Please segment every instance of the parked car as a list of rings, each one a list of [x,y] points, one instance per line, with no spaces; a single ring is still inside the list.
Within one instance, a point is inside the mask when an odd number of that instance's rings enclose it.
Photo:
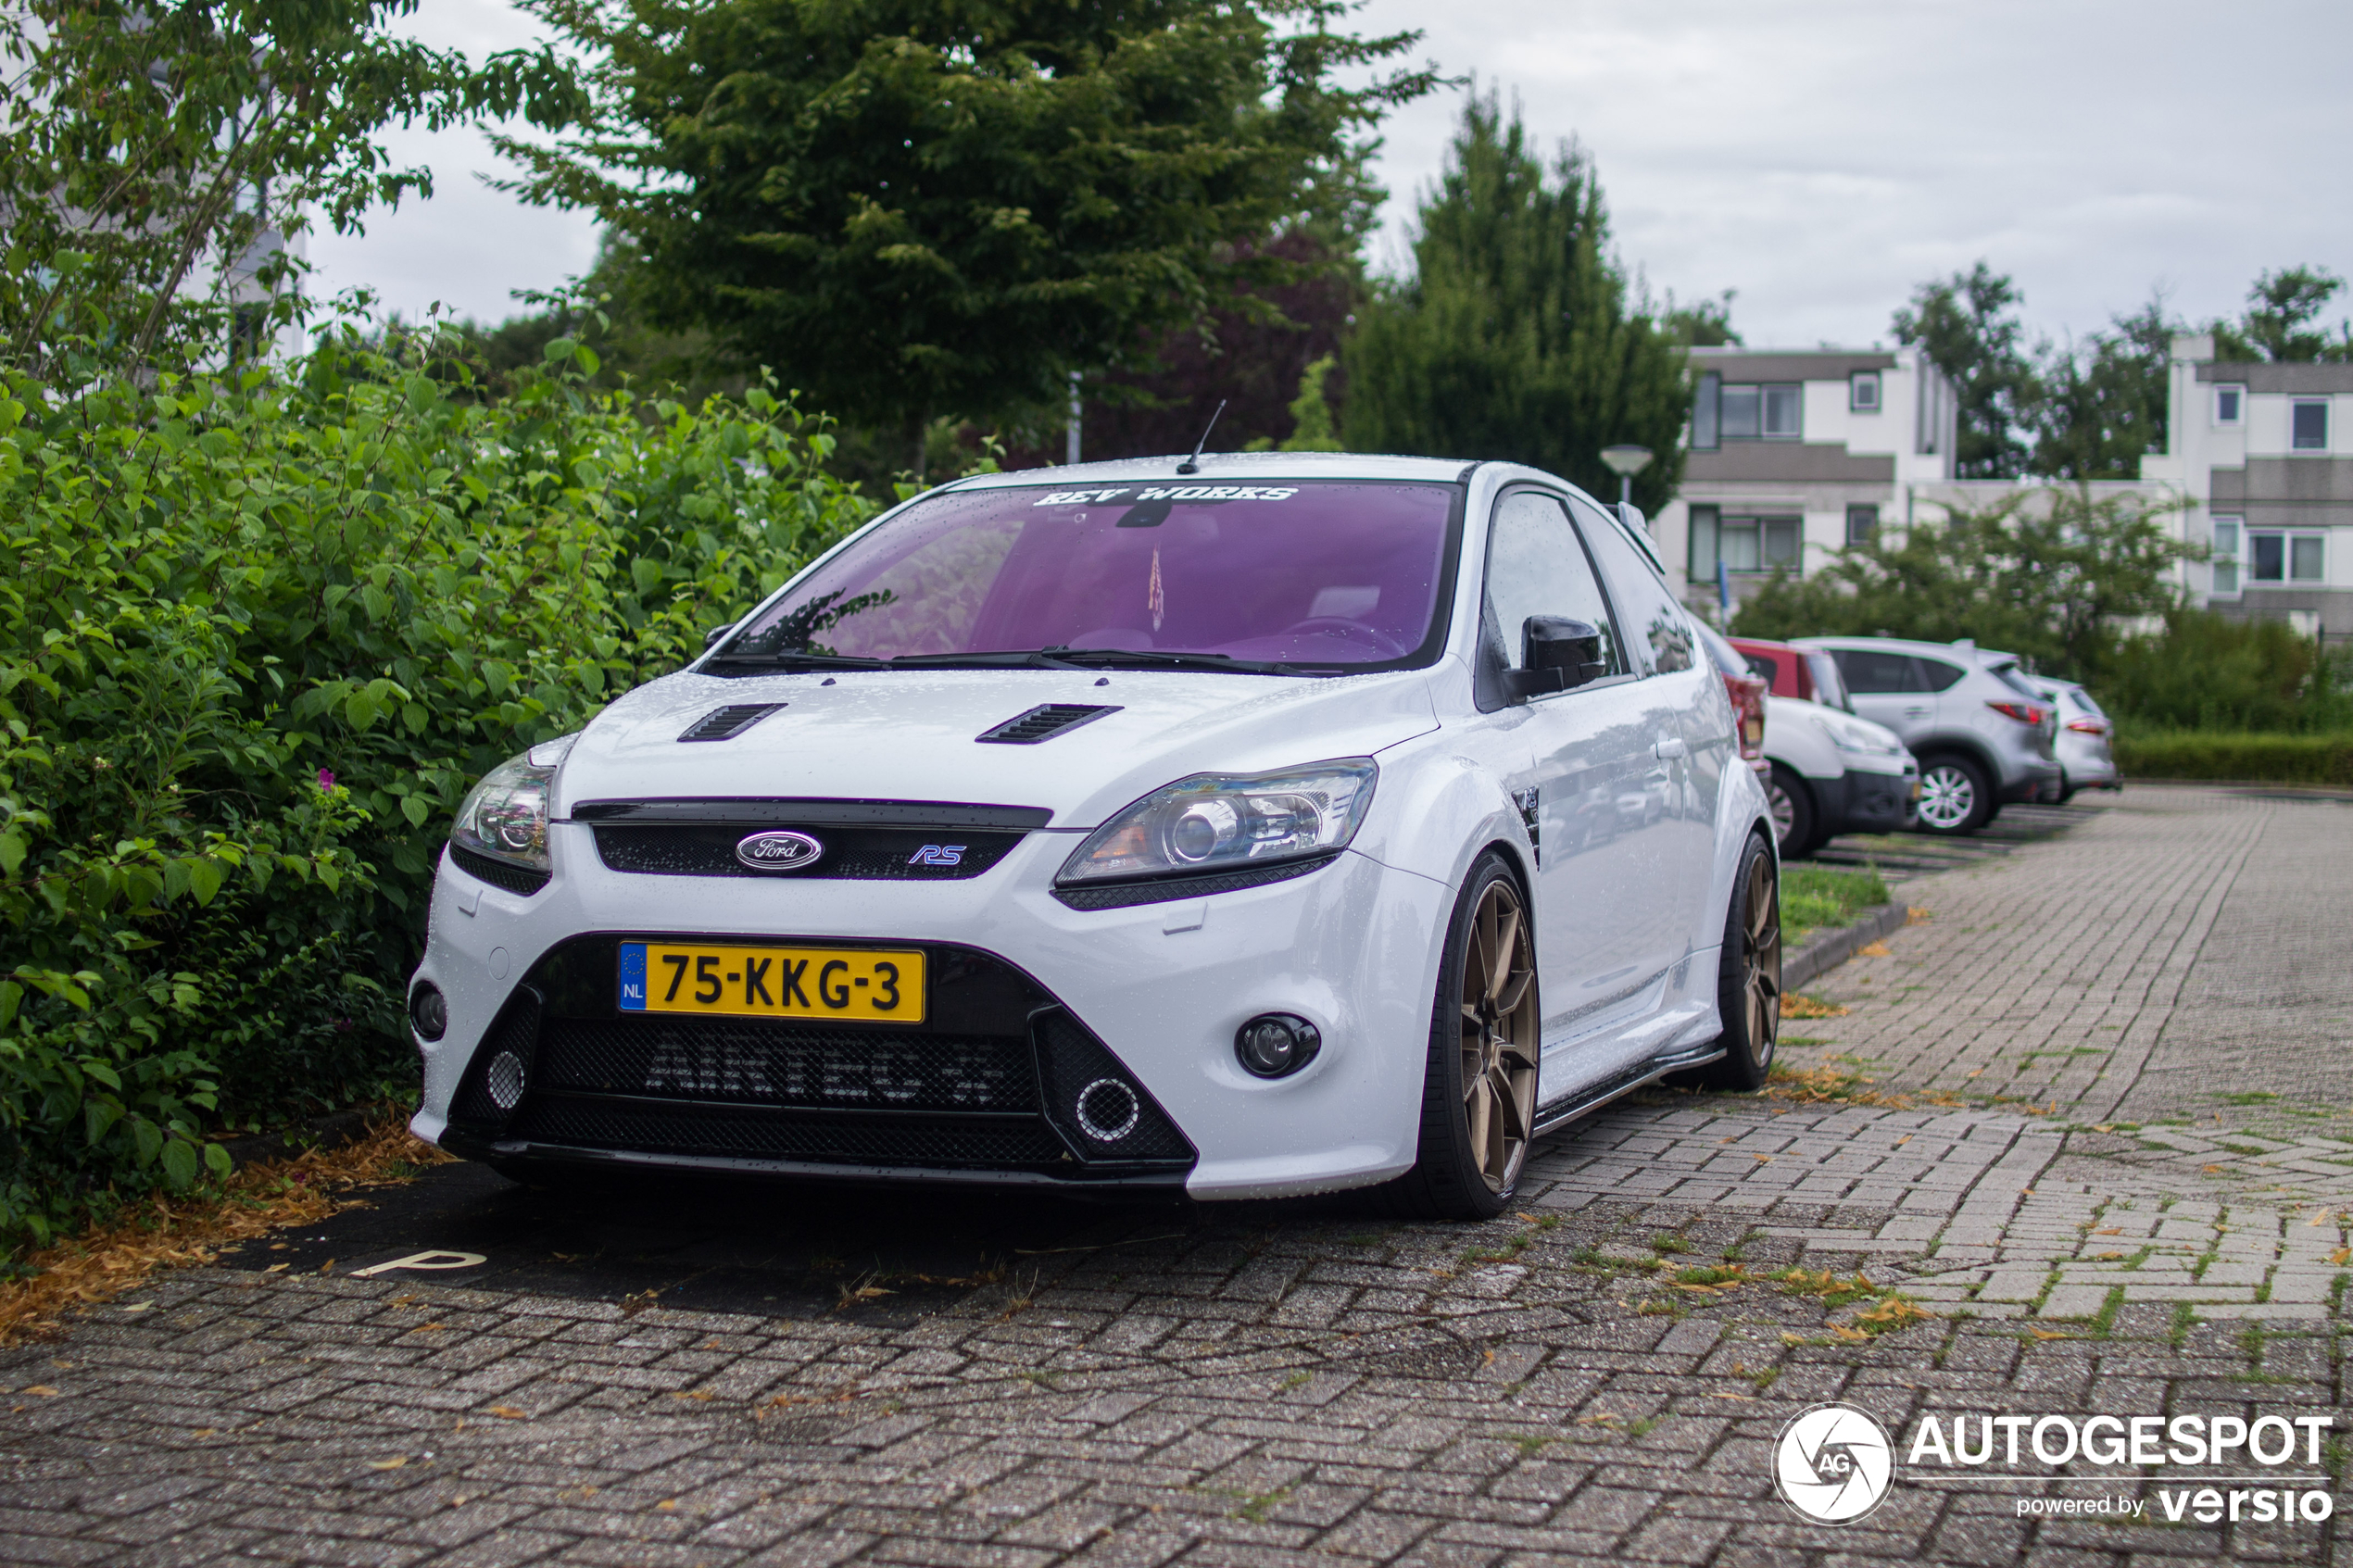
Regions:
[[[2057,705],[2058,727],[2056,737],[2056,756],[2062,768],[2062,786],[2058,798],[2063,804],[2082,789],[2121,790],[2122,781],[2111,750],[2112,722],[2081,684],[2030,677],[2036,688]]]
[[[1926,832],[1947,835],[1972,833],[1988,823],[2006,802],[2057,799],[2063,784],[2055,752],[2056,708],[2028,683],[2008,655],[1982,655],[1971,642],[1941,644],[1875,638],[1798,638],[1796,646],[1826,649],[1836,661],[1856,713],[1894,730],[1919,759],[1922,783],[1918,824]]]
[[[1775,676],[1774,694],[1767,697],[1768,793],[1783,859],[1808,856],[1839,834],[1896,832],[1917,822],[1919,780],[1914,757],[1892,731],[1853,714],[1833,659],[1826,652],[1755,639],[1734,638],[1729,645],[1758,670]],[[1784,684],[1811,696],[1781,695]]]
[[[1768,679],[1756,672],[1729,641],[1703,622],[1692,621],[1693,629],[1723,680],[1738,722],[1741,757],[1769,787],[1770,765],[1765,758],[1766,700],[1769,687]]]
[[[1754,1088],[1770,1066],[1779,1020],[1779,869],[1763,788],[1739,758],[1731,705],[1633,521],[1546,473],[1497,463],[1271,454],[1127,461],[967,478],[903,503],[824,554],[729,628],[688,668],[625,693],[582,731],[535,746],[490,772],[463,803],[435,879],[426,952],[408,995],[425,1084],[415,1131],[446,1149],[546,1182],[583,1171],[655,1169],[1244,1199],[1382,1185],[1407,1213],[1490,1217],[1509,1204],[1533,1136],[1669,1072]]]

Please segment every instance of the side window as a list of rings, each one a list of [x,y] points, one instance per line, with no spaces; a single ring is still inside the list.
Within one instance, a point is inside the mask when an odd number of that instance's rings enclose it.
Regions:
[[[1941,692],[1950,687],[1961,679],[1965,671],[1962,668],[1939,659],[1923,658],[1916,660],[1925,678],[1926,689],[1931,692]]]
[[[1660,674],[1692,669],[1696,661],[1695,641],[1684,611],[1636,547],[1620,533],[1616,522],[1581,500],[1573,506],[1579,523],[1609,586],[1613,600],[1619,608],[1621,627],[1643,674]]]
[[[1837,649],[1832,652],[1849,690],[1859,695],[1896,694],[1926,690],[1910,656],[1871,649]]]
[[[1486,572],[1484,633],[1493,652],[1482,664],[1516,669],[1524,663],[1523,627],[1529,616],[1558,616],[1587,621],[1601,630],[1607,676],[1627,673],[1608,602],[1558,500],[1537,491],[1514,491],[1498,502],[1491,527]]]

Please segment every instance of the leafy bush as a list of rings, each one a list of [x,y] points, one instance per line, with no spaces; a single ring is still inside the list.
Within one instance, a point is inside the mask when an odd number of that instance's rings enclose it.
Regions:
[[[2167,615],[2160,630],[2126,639],[2101,674],[2098,696],[2105,708],[2128,721],[2128,729],[2296,733],[2353,731],[2353,651],[2329,649],[2279,620],[2233,620],[2209,611],[2181,609]]]
[[[2128,729],[2120,733],[2113,748],[2119,765],[2127,778],[2273,783],[2353,788],[2353,733],[2328,734],[2145,731]]]
[[[282,374],[164,375],[144,389],[119,382],[57,387],[12,374],[0,383],[0,1247],[44,1238],[56,1224],[156,1184],[181,1186],[225,1161],[206,1134],[349,1101],[407,1068],[401,1002],[446,823],[475,777],[526,746],[580,727],[610,697],[698,651],[705,625],[737,613],[875,509],[821,470],[831,438],[767,387],[698,408],[585,386],[594,356],[562,339],[505,400],[485,404],[409,351],[387,358],[348,331]]]

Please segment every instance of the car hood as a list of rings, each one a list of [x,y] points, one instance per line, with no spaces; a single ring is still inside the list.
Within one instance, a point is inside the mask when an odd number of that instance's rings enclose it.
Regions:
[[[1877,753],[1892,759],[1909,760],[1909,752],[1896,733],[1873,721],[1810,700],[1768,696],[1766,702],[1768,738],[1776,726],[1806,724],[1816,727],[1827,736],[1844,735],[1855,743],[1877,749]]]
[[[556,778],[555,813],[561,818],[584,801],[726,797],[910,800],[1047,808],[1056,828],[1089,828],[1147,792],[1195,772],[1260,772],[1334,758],[1370,755],[1438,727],[1427,671],[1324,678],[1128,671],[840,671],[730,679],[683,671],[636,688],[611,704],[580,734]],[[1101,706],[1116,709],[1030,744],[983,744],[975,737],[1046,704]],[[724,741],[681,742],[681,733],[720,707],[769,703],[784,706]]]

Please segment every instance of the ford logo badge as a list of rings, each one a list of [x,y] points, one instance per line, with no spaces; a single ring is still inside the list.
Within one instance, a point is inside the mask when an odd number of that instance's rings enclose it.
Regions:
[[[774,830],[753,834],[740,840],[736,847],[736,858],[749,868],[765,871],[796,871],[815,863],[824,854],[824,845],[814,837],[798,831]]]

